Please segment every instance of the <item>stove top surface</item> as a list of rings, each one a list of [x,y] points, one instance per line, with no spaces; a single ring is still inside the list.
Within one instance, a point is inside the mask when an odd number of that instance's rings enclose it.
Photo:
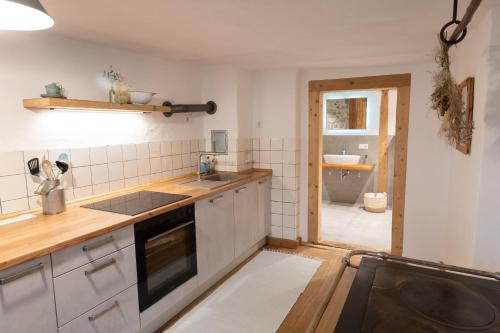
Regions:
[[[133,216],[145,212],[179,201],[189,198],[191,196],[175,194],[149,191],[142,191],[101,201],[90,204],[84,205],[81,207],[104,211],[116,213]]]
[[[446,333],[451,332],[500,332],[500,282],[425,268],[390,262],[384,262],[369,258],[364,258],[354,281],[335,331],[336,333],[375,332],[395,333],[432,332]]]

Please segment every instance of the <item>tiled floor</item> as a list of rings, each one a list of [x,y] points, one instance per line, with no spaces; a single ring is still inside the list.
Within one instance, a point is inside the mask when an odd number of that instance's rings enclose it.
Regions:
[[[388,210],[384,213],[371,213],[364,210],[360,205],[339,203],[322,202],[322,239],[355,245],[360,245],[380,249],[390,249],[391,241],[391,230],[392,210]]]

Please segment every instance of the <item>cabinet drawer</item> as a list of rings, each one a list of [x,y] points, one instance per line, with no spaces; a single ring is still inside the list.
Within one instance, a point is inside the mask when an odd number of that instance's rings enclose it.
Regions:
[[[126,227],[107,234],[86,241],[56,252],[52,254],[53,276],[58,276],[80,266],[87,264],[92,261],[100,258],[134,243],[134,229],[132,225]]]
[[[133,286],[119,294],[106,301],[65,325],[59,329],[59,333],[85,333],[89,332],[100,333],[133,333],[138,332],[140,327],[139,318],[139,309],[138,304],[137,285]]]
[[[57,329],[56,314],[53,292],[51,273],[50,260],[50,256],[46,256],[8,269],[0,272],[0,332],[5,333],[23,333],[27,332],[48,333],[55,333]]]
[[[58,324],[61,326],[78,316],[86,312],[98,304],[126,289],[137,282],[136,270],[135,247],[136,246],[132,245],[67,273],[54,278],[54,286],[57,308]]]

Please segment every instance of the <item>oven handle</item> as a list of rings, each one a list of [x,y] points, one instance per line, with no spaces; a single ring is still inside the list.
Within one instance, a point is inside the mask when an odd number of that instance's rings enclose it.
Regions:
[[[192,221],[182,224],[174,228],[160,234],[159,234],[152,238],[150,238],[145,242],[151,242],[176,231],[183,228],[195,223],[195,222],[193,219]]]

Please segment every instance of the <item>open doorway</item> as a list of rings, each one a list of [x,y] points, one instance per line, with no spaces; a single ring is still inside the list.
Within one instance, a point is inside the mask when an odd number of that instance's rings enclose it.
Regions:
[[[314,81],[309,83],[309,164],[308,203],[309,215],[308,226],[309,240],[316,243],[348,248],[364,248],[382,250],[387,250],[394,254],[402,254],[408,124],[410,86],[411,74],[395,75]]]

